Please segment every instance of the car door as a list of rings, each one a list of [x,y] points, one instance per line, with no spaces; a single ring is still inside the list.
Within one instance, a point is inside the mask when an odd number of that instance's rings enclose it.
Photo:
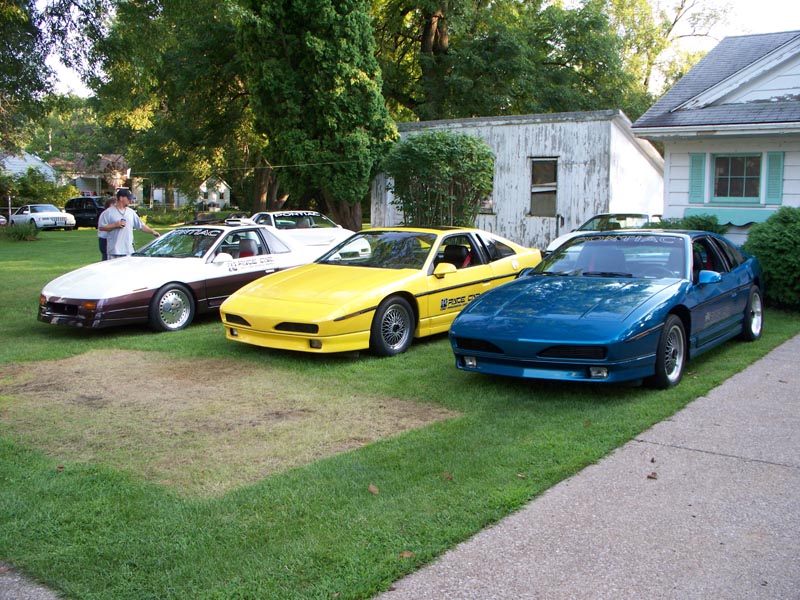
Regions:
[[[749,286],[742,269],[733,268],[719,246],[711,236],[701,236],[693,239],[692,249],[693,257],[693,287],[690,293],[692,300],[692,332],[693,344],[698,348],[702,348],[724,337],[730,336],[738,327],[742,318],[749,291]],[[700,284],[697,279],[700,270],[713,271],[720,274],[720,280],[716,282]]]
[[[478,241],[472,234],[458,233],[443,238],[437,248],[432,271],[427,277],[428,292],[424,304],[426,310],[420,317],[420,330],[429,334],[447,331],[455,316],[472,300],[495,285],[495,278],[491,263]],[[452,265],[455,269],[443,275],[436,273],[436,267],[442,263]]]
[[[212,253],[207,259],[206,266],[209,275],[206,279],[206,290],[209,308],[216,308],[231,294],[243,286],[261,277],[286,267],[289,263],[285,256],[291,254],[290,250],[284,246],[272,235],[268,241],[264,230],[255,227],[246,229],[238,229],[223,236]],[[232,258],[223,260],[220,254],[228,255]]]

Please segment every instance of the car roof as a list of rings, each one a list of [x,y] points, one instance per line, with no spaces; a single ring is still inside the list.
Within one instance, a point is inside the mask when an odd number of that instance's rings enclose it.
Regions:
[[[454,226],[393,226],[391,227],[379,227],[364,229],[359,233],[368,232],[386,231],[407,232],[425,232],[438,233],[459,231],[466,232],[474,232],[479,230],[473,228]]]

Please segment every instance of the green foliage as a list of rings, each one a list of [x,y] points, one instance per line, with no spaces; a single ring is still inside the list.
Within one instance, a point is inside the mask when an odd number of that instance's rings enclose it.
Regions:
[[[50,203],[62,207],[69,198],[79,195],[78,189],[71,185],[59,186],[48,180],[42,172],[35,168],[30,167],[25,174],[14,176],[6,175],[0,178],[0,192],[4,195],[10,195],[15,197],[15,202],[19,204],[30,203]]]
[[[473,226],[482,201],[492,193],[494,166],[494,154],[483,140],[468,135],[442,131],[434,131],[412,135],[395,145],[385,161],[384,167],[392,182],[389,187],[394,193],[393,204],[397,205],[404,215],[404,222],[408,225],[448,225]]]
[[[747,241],[744,245],[745,250],[759,259],[764,272],[766,298],[777,305],[795,309],[800,308],[800,243],[800,208],[790,207],[782,207],[763,223],[754,224],[749,231]]]
[[[272,1],[251,0],[246,3],[251,12],[242,29],[242,52],[248,62],[253,108],[260,130],[266,133],[270,141],[270,155],[282,166],[281,174],[288,191],[298,196],[308,189],[319,189],[334,221],[354,230],[361,226],[361,204],[379,164],[397,134],[381,93],[381,73],[374,56],[374,44],[366,0]]]
[[[686,216],[678,219],[663,219],[659,222],[648,223],[648,227],[658,229],[671,229],[692,230],[707,231],[721,234],[725,234],[727,230],[727,226],[719,223],[717,217],[712,215],[705,214],[699,215]]]
[[[17,242],[24,241],[34,241],[38,239],[39,235],[39,230],[35,225],[28,223],[23,224],[9,225],[0,228],[0,236],[1,238]]]
[[[37,122],[32,131],[32,138],[26,145],[26,150],[47,160],[51,157],[61,157],[71,159],[79,155],[93,157],[99,154],[116,154],[124,147],[126,140],[117,138],[118,133],[100,120],[97,110],[98,103],[96,98],[83,98],[71,95],[67,96],[56,95],[49,97],[45,103],[47,114]]]
[[[49,78],[51,71],[45,62],[47,51],[40,28],[40,17],[34,0],[1,0],[0,5],[0,149],[14,152],[22,146],[30,118],[38,116],[41,110],[41,99],[49,89]]]
[[[566,9],[561,3],[521,3],[516,0],[504,0],[488,3],[478,0],[455,3],[421,3],[386,0],[374,2],[378,56],[385,79],[384,92],[391,110],[399,118],[424,120],[481,116],[621,108],[629,113],[629,91],[633,85],[620,58],[620,41],[610,25],[602,2],[592,2]]]

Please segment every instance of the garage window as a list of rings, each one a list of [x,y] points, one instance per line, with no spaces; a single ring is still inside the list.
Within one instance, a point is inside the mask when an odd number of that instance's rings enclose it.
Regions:
[[[557,158],[531,158],[531,189],[530,216],[551,217],[556,217],[557,181]]]

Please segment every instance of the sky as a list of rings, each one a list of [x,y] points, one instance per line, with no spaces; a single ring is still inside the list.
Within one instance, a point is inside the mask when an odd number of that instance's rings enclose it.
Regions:
[[[727,4],[730,8],[727,12],[727,23],[719,25],[711,32],[713,37],[699,40],[687,40],[682,44],[689,50],[710,50],[723,38],[728,36],[800,30],[800,3],[796,0],[718,0],[710,0],[710,4],[722,5]],[[55,58],[51,57],[50,64],[55,68],[60,78],[56,89],[60,93],[73,93],[85,97],[91,94],[81,82],[76,73],[63,67]]]

